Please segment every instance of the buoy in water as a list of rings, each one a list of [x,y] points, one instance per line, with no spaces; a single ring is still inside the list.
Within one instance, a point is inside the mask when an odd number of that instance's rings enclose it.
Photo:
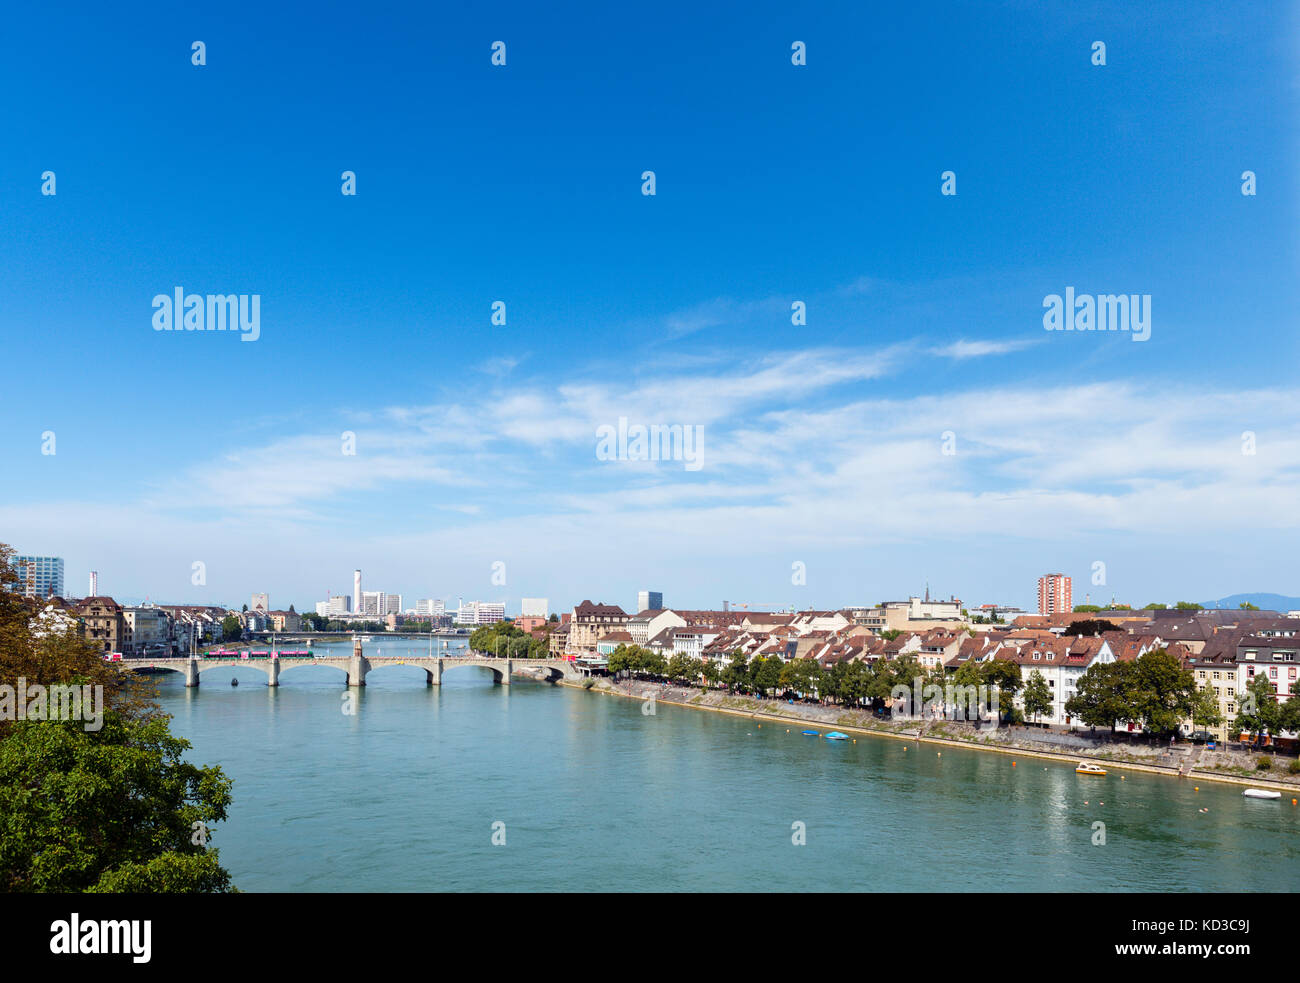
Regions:
[[[234,687],[238,686],[238,680],[234,678],[232,678],[231,682],[231,686]]]
[[[1016,767],[1016,761],[1013,760],[1012,765],[1013,768]]]

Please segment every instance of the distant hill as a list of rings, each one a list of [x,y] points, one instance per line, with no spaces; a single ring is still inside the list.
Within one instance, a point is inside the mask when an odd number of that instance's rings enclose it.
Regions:
[[[1252,604],[1263,610],[1274,610],[1284,613],[1290,610],[1300,610],[1300,597],[1294,597],[1271,593],[1260,592],[1235,594],[1214,601],[1202,602],[1205,608],[1223,608],[1236,609],[1243,602]]]

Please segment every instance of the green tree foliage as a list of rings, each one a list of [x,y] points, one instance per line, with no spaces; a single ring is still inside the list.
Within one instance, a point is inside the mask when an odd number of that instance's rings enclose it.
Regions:
[[[242,628],[240,620],[237,616],[232,614],[223,618],[221,623],[222,631],[222,642],[228,642],[239,641],[242,637]]]
[[[1075,621],[1064,629],[1063,636],[1072,636],[1091,637],[1107,631],[1117,631],[1121,630],[1118,626],[1108,620],[1102,619],[1081,619]]]
[[[1103,609],[1098,605],[1085,604],[1081,605],[1075,605],[1073,609],[1073,613],[1095,613],[1099,612]]]
[[[1051,691],[1044,678],[1038,670],[1034,668],[1024,689],[1023,701],[1025,714],[1037,722],[1043,715],[1050,714],[1053,706],[1053,700]]]
[[[485,625],[478,628],[470,635],[469,646],[472,651],[500,658],[546,658],[549,654],[549,646],[545,638],[535,638],[507,621],[502,621],[491,625]]]
[[[191,765],[182,758],[190,744],[169,733],[168,720],[152,701],[153,688],[115,663],[106,663],[94,645],[81,638],[78,625],[61,634],[33,632],[30,602],[2,588],[10,581],[12,548],[0,543],[0,683],[57,684],[103,686],[103,716],[101,728],[87,732],[84,720],[21,721],[0,723],[0,890],[23,892],[140,891],[161,890],[183,892],[230,890],[230,878],[202,837],[195,837],[194,822],[209,826],[225,818],[231,784],[219,768]]]
[[[220,867],[217,850],[195,841],[196,822],[206,828],[226,818],[231,783],[217,767],[189,765],[182,756],[189,743],[170,734],[165,716],[132,720],[115,711],[106,714],[101,730],[87,733],[79,721],[20,722],[0,744],[0,883],[6,891],[56,892],[165,890],[175,892],[230,891],[230,875]]]
[[[1276,734],[1280,728],[1282,717],[1282,709],[1278,702],[1274,686],[1263,673],[1258,673],[1243,692],[1238,693],[1238,711],[1235,722],[1242,732],[1258,736],[1265,734]]]
[[[1191,719],[1194,725],[1203,728],[1216,727],[1224,722],[1224,718],[1219,709],[1219,700],[1211,685],[1207,683],[1195,693],[1190,712]]]
[[[1133,663],[1129,662],[1096,663],[1087,669],[1080,678],[1074,696],[1067,701],[1065,709],[1070,716],[1079,719],[1093,727],[1106,726],[1113,730],[1119,720],[1131,719],[1128,692]]]
[[[728,687],[729,692],[743,692],[748,690],[750,684],[749,661],[738,648],[733,652],[731,660],[722,671],[720,676],[721,682]]]
[[[1178,658],[1163,649],[1156,649],[1141,656],[1135,661],[1128,692],[1130,707],[1125,719],[1142,722],[1147,729],[1157,734],[1169,734],[1176,730],[1181,722],[1189,718],[1196,700],[1196,686],[1193,671],[1183,668]]]

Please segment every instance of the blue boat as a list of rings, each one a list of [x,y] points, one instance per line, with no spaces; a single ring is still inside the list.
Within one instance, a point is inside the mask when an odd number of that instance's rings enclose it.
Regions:
[[[805,730],[801,733],[806,736],[820,736],[818,732],[814,730]]]
[[[848,735],[837,731],[832,731],[825,735],[828,740],[843,740],[848,739]]]

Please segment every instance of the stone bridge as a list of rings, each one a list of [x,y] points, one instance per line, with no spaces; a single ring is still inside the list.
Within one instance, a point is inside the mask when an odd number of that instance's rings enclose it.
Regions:
[[[128,671],[151,669],[168,670],[184,674],[187,687],[198,687],[202,673],[217,668],[255,668],[267,674],[269,686],[278,686],[281,673],[303,666],[326,666],[339,669],[346,673],[348,686],[364,686],[369,671],[389,666],[408,665],[424,668],[428,685],[440,685],[443,672],[462,666],[475,666],[492,671],[494,683],[508,685],[514,671],[525,669],[541,669],[545,680],[551,682],[582,677],[572,662],[562,659],[515,659],[486,656],[424,656],[418,655],[366,657],[362,652],[360,642],[355,640],[352,656],[235,658],[169,658],[128,660],[119,664]]]

